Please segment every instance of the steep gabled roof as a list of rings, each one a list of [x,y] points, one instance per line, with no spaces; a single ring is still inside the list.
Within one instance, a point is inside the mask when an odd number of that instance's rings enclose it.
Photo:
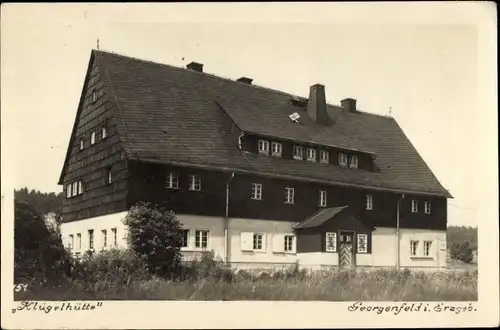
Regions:
[[[338,106],[328,105],[327,112],[335,122],[335,126],[320,126],[310,119],[305,111],[291,104],[291,100],[301,98],[291,94],[173,66],[141,60],[101,51],[94,50],[91,55],[97,59],[99,67],[106,78],[108,98],[115,106],[114,114],[123,147],[129,158],[150,162],[165,163],[246,173],[366,188],[451,197],[448,191],[441,185],[393,118],[361,112],[351,113]],[[379,171],[371,172],[315,163],[264,156],[242,152],[238,148],[238,141],[229,131],[228,118],[242,131],[281,138],[361,151],[373,154]],[[296,111],[301,115],[300,124],[293,123],[287,116]]]

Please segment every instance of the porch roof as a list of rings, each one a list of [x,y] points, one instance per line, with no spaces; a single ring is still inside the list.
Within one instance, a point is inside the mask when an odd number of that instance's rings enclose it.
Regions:
[[[330,219],[334,217],[349,206],[342,206],[338,207],[327,208],[320,210],[308,218],[301,222],[297,224],[292,228],[299,229],[316,227],[320,226]]]

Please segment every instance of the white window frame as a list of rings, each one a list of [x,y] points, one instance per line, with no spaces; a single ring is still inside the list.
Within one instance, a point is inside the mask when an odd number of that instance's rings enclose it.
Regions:
[[[111,184],[113,181],[112,169],[110,168],[108,168],[107,171],[107,178],[106,180],[107,184]]]
[[[423,244],[423,256],[426,257],[431,257],[432,243],[434,242],[430,241],[424,241]]]
[[[94,240],[94,231],[93,229],[89,229],[88,232],[88,242],[89,250],[94,250],[95,246],[94,245],[95,241]]]
[[[83,184],[81,180],[79,180],[78,183],[78,195],[84,194],[83,193]]]
[[[319,206],[322,207],[326,207],[327,205],[327,191],[325,190],[320,190],[319,193]]]
[[[340,166],[345,166],[343,167],[347,166],[348,158],[346,153],[341,152],[341,153],[338,154],[338,162]]]
[[[82,138],[80,138],[80,144],[79,149],[81,152],[84,148],[84,139]]]
[[[167,178],[167,183],[166,187],[170,189],[178,189],[179,187],[179,176],[177,172],[169,172]]]
[[[320,163],[327,164],[329,163],[329,152],[325,150],[321,150],[320,153]]]
[[[195,248],[204,250],[209,248],[210,238],[210,231],[205,229],[196,229],[195,232]],[[206,234],[206,246],[202,246],[204,234]]]
[[[72,196],[77,196],[78,194],[78,185],[76,181],[72,183]]]
[[[418,213],[418,200],[414,199],[412,199],[411,204],[411,212],[414,213]]]
[[[368,253],[368,235],[366,234],[357,234],[357,253]],[[365,247],[363,248],[361,248],[361,246],[360,242],[364,237],[365,243]]]
[[[294,188],[290,187],[285,187],[285,203],[288,204],[294,204]]]
[[[337,252],[337,233],[335,232],[326,232],[325,235],[325,251],[328,252]],[[333,245],[329,245],[329,237],[331,237],[332,241],[333,241]]]
[[[283,243],[284,245],[284,253],[295,253],[295,247],[294,249],[295,239],[296,241],[295,235],[287,234],[285,234]]]
[[[184,245],[181,245],[181,249],[188,249],[190,246],[190,236],[191,234],[190,229],[183,229],[181,230],[182,234],[182,238],[183,242],[181,243],[185,243],[185,247]],[[187,232],[186,238],[184,241],[184,237]]]
[[[260,233],[253,233],[252,240],[252,247],[253,251],[259,252],[261,251],[265,251],[265,235],[266,234],[258,232]],[[260,241],[260,248],[259,245],[259,239]]]
[[[410,240],[410,257],[417,257],[418,255],[418,251],[419,241],[415,240]]]
[[[424,210],[425,214],[431,214],[431,202],[429,201],[425,201],[424,204]]]
[[[117,228],[112,228],[111,231],[113,235],[113,245],[111,246],[116,247],[117,247],[118,243],[117,245]]]
[[[293,149],[293,158],[297,160],[303,160],[304,158],[304,148],[301,146],[294,146]]]
[[[72,184],[67,184],[66,187],[66,198],[71,198],[72,196]]]
[[[102,138],[102,139],[106,139],[107,137],[107,130],[106,126],[102,126],[101,132]]]
[[[101,230],[101,244],[103,249],[105,249],[107,246],[107,231],[108,230],[105,229]]]
[[[258,145],[259,153],[262,154],[269,155],[269,141],[265,140],[260,140],[258,141]]]
[[[312,162],[316,162],[316,149],[311,148],[307,148],[307,160]]]
[[[78,251],[82,250],[81,249],[81,245],[82,241],[81,233],[77,233],[76,238],[77,236],[77,245],[75,249]]]
[[[73,250],[74,248],[74,236],[75,235],[71,234],[69,236],[69,246],[70,250]]]
[[[197,174],[190,174],[189,177],[189,190],[192,191],[201,191],[201,176]]]
[[[255,200],[262,200],[262,184],[258,183],[252,183],[252,196],[251,198]]]
[[[350,164],[350,168],[354,168],[357,169],[359,165],[359,161],[357,156],[353,155],[354,156],[351,156]]]
[[[282,144],[278,142],[272,142],[271,145],[271,154],[272,156],[281,157],[282,155]]]
[[[365,210],[373,210],[373,195],[371,194],[366,194],[365,197]]]
[[[94,131],[92,131],[90,137],[90,141],[91,145],[94,145],[96,142],[96,132]]]

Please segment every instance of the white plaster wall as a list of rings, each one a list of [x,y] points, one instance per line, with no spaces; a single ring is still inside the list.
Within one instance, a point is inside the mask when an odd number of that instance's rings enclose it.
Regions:
[[[111,231],[112,228],[117,228],[117,247],[120,248],[126,247],[126,229],[122,221],[128,212],[120,212],[112,214],[75,221],[61,224],[61,231],[63,243],[65,246],[69,246],[69,235],[74,234],[74,247],[73,252],[86,252],[89,248],[89,239],[88,230],[94,229],[94,249],[97,251],[102,249],[102,239],[101,230],[107,230],[107,241],[108,249],[113,243],[113,234]],[[81,245],[81,249],[78,249],[77,234],[80,233],[82,238]]]
[[[266,220],[247,219],[235,218],[230,218],[228,224],[228,233],[230,237],[229,255],[231,263],[236,267],[254,266],[260,268],[266,266],[284,267],[293,264],[297,263],[297,253],[280,253],[274,252],[272,244],[273,240],[273,235],[278,234],[293,234],[292,227],[298,222],[293,222]],[[242,251],[241,246],[241,232],[258,232],[265,233],[266,237],[266,246],[264,252]],[[249,265],[249,263],[254,264],[256,265]]]
[[[215,257],[223,260],[225,255],[224,244],[224,218],[220,217],[214,217],[178,214],[177,217],[184,227],[186,229],[190,229],[188,247],[186,248],[182,248],[184,259],[189,260],[200,256],[199,252],[206,251],[212,251]],[[195,230],[209,230],[208,249],[195,248]]]
[[[299,267],[304,268],[310,268],[314,269],[319,268],[326,266],[338,266],[338,253],[330,252],[309,252],[305,253],[299,253],[298,256]]]

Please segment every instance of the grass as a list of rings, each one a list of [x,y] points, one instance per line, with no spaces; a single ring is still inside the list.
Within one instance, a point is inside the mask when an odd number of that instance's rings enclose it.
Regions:
[[[109,280],[96,282],[91,284],[76,280],[69,281],[63,285],[53,287],[34,284],[29,284],[27,292],[15,292],[15,300],[248,300],[343,301],[471,301],[477,300],[477,270],[468,270],[457,272],[420,272],[377,270],[369,272],[321,271],[306,275],[302,273],[287,273],[265,274],[265,276],[251,275],[247,273],[233,274],[230,278],[220,279],[208,277],[194,280],[172,281],[156,278],[138,281],[132,280],[125,284],[119,284]]]

